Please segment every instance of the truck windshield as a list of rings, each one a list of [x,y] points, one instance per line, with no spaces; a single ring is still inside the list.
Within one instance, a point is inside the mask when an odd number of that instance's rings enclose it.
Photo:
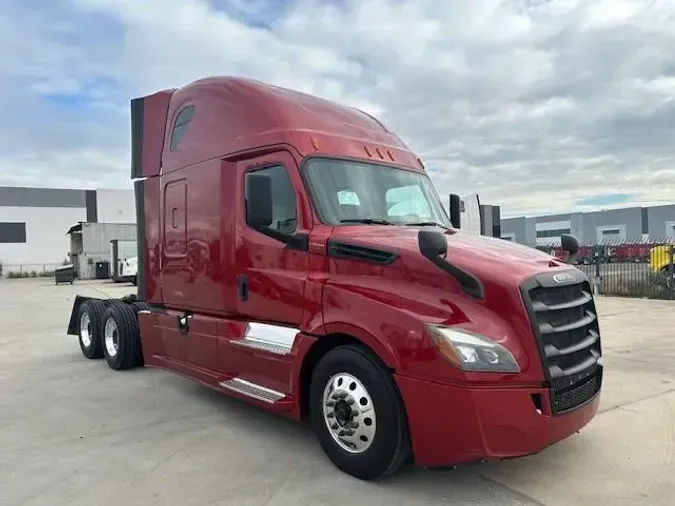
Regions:
[[[319,213],[324,222],[333,225],[348,223],[363,223],[379,225],[414,225],[437,224],[444,227],[450,227],[449,219],[428,176],[424,173],[371,163],[321,158],[314,158],[307,161],[304,172]]]
[[[304,172],[320,216],[325,223],[335,225],[349,223],[408,225],[416,225],[437,224],[444,227],[450,227],[449,219],[428,176],[424,173],[371,163],[319,158],[312,158],[305,163]]]

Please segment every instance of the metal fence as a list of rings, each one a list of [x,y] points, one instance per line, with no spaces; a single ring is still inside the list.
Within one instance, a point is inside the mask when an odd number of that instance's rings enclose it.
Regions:
[[[600,295],[675,300],[675,238],[652,238],[632,241],[605,241],[595,244],[582,244],[576,258],[573,263],[591,279],[596,293]],[[63,264],[57,263],[43,263],[39,264],[0,264],[0,277],[23,278],[54,277],[54,269]],[[529,245],[559,258],[564,258],[564,253],[555,243],[545,244]]]
[[[633,297],[657,299],[675,300],[675,238],[650,238],[631,241],[614,241],[610,240],[594,244],[582,244],[574,262],[577,267],[588,275],[593,284],[597,294],[610,296]],[[552,244],[545,245],[539,244],[534,247],[560,258],[564,258],[564,254],[559,246]]]
[[[28,278],[53,277],[55,269],[63,265],[62,263],[43,263],[21,264],[8,264],[0,263],[0,278]]]

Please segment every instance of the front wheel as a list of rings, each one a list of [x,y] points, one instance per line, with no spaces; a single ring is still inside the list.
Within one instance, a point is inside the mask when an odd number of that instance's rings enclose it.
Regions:
[[[360,479],[367,480],[381,479],[397,471],[410,456],[410,444],[404,407],[392,376],[376,357],[362,347],[349,345],[336,348],[325,355],[318,363],[313,373],[310,388],[310,411],[312,423],[322,449],[334,465],[344,472]]]

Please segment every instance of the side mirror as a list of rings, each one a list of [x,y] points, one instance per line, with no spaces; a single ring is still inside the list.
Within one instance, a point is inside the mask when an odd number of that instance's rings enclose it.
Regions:
[[[431,259],[437,257],[445,257],[447,253],[447,242],[445,236],[440,232],[432,230],[420,230],[418,234],[418,242],[420,251],[424,257]]]
[[[567,234],[563,234],[561,237],[561,248],[568,253],[567,263],[572,262],[576,256],[579,250],[579,243],[576,237],[572,235]]]
[[[454,194],[450,194],[449,208],[450,216],[450,220],[453,227],[459,229],[461,225],[461,200],[459,195]]]
[[[252,228],[257,229],[269,227],[272,223],[273,215],[271,180],[269,176],[262,174],[253,174],[247,174],[245,181],[246,217],[247,222]]]
[[[246,222],[250,227],[267,236],[275,240],[282,242],[291,248],[303,251],[308,251],[309,247],[308,242],[308,235],[304,233],[287,234],[271,226],[273,222],[273,201],[271,183],[271,179],[268,175],[262,174],[250,173],[245,176],[245,201]]]

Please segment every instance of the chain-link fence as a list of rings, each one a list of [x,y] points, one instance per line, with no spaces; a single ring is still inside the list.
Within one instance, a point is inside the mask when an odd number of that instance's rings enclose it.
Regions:
[[[574,263],[581,270],[587,274],[596,289],[596,293],[601,295],[675,300],[675,238],[652,239],[630,241],[603,241],[602,243],[581,245]],[[564,255],[559,246],[537,244],[536,248],[563,259]]]

